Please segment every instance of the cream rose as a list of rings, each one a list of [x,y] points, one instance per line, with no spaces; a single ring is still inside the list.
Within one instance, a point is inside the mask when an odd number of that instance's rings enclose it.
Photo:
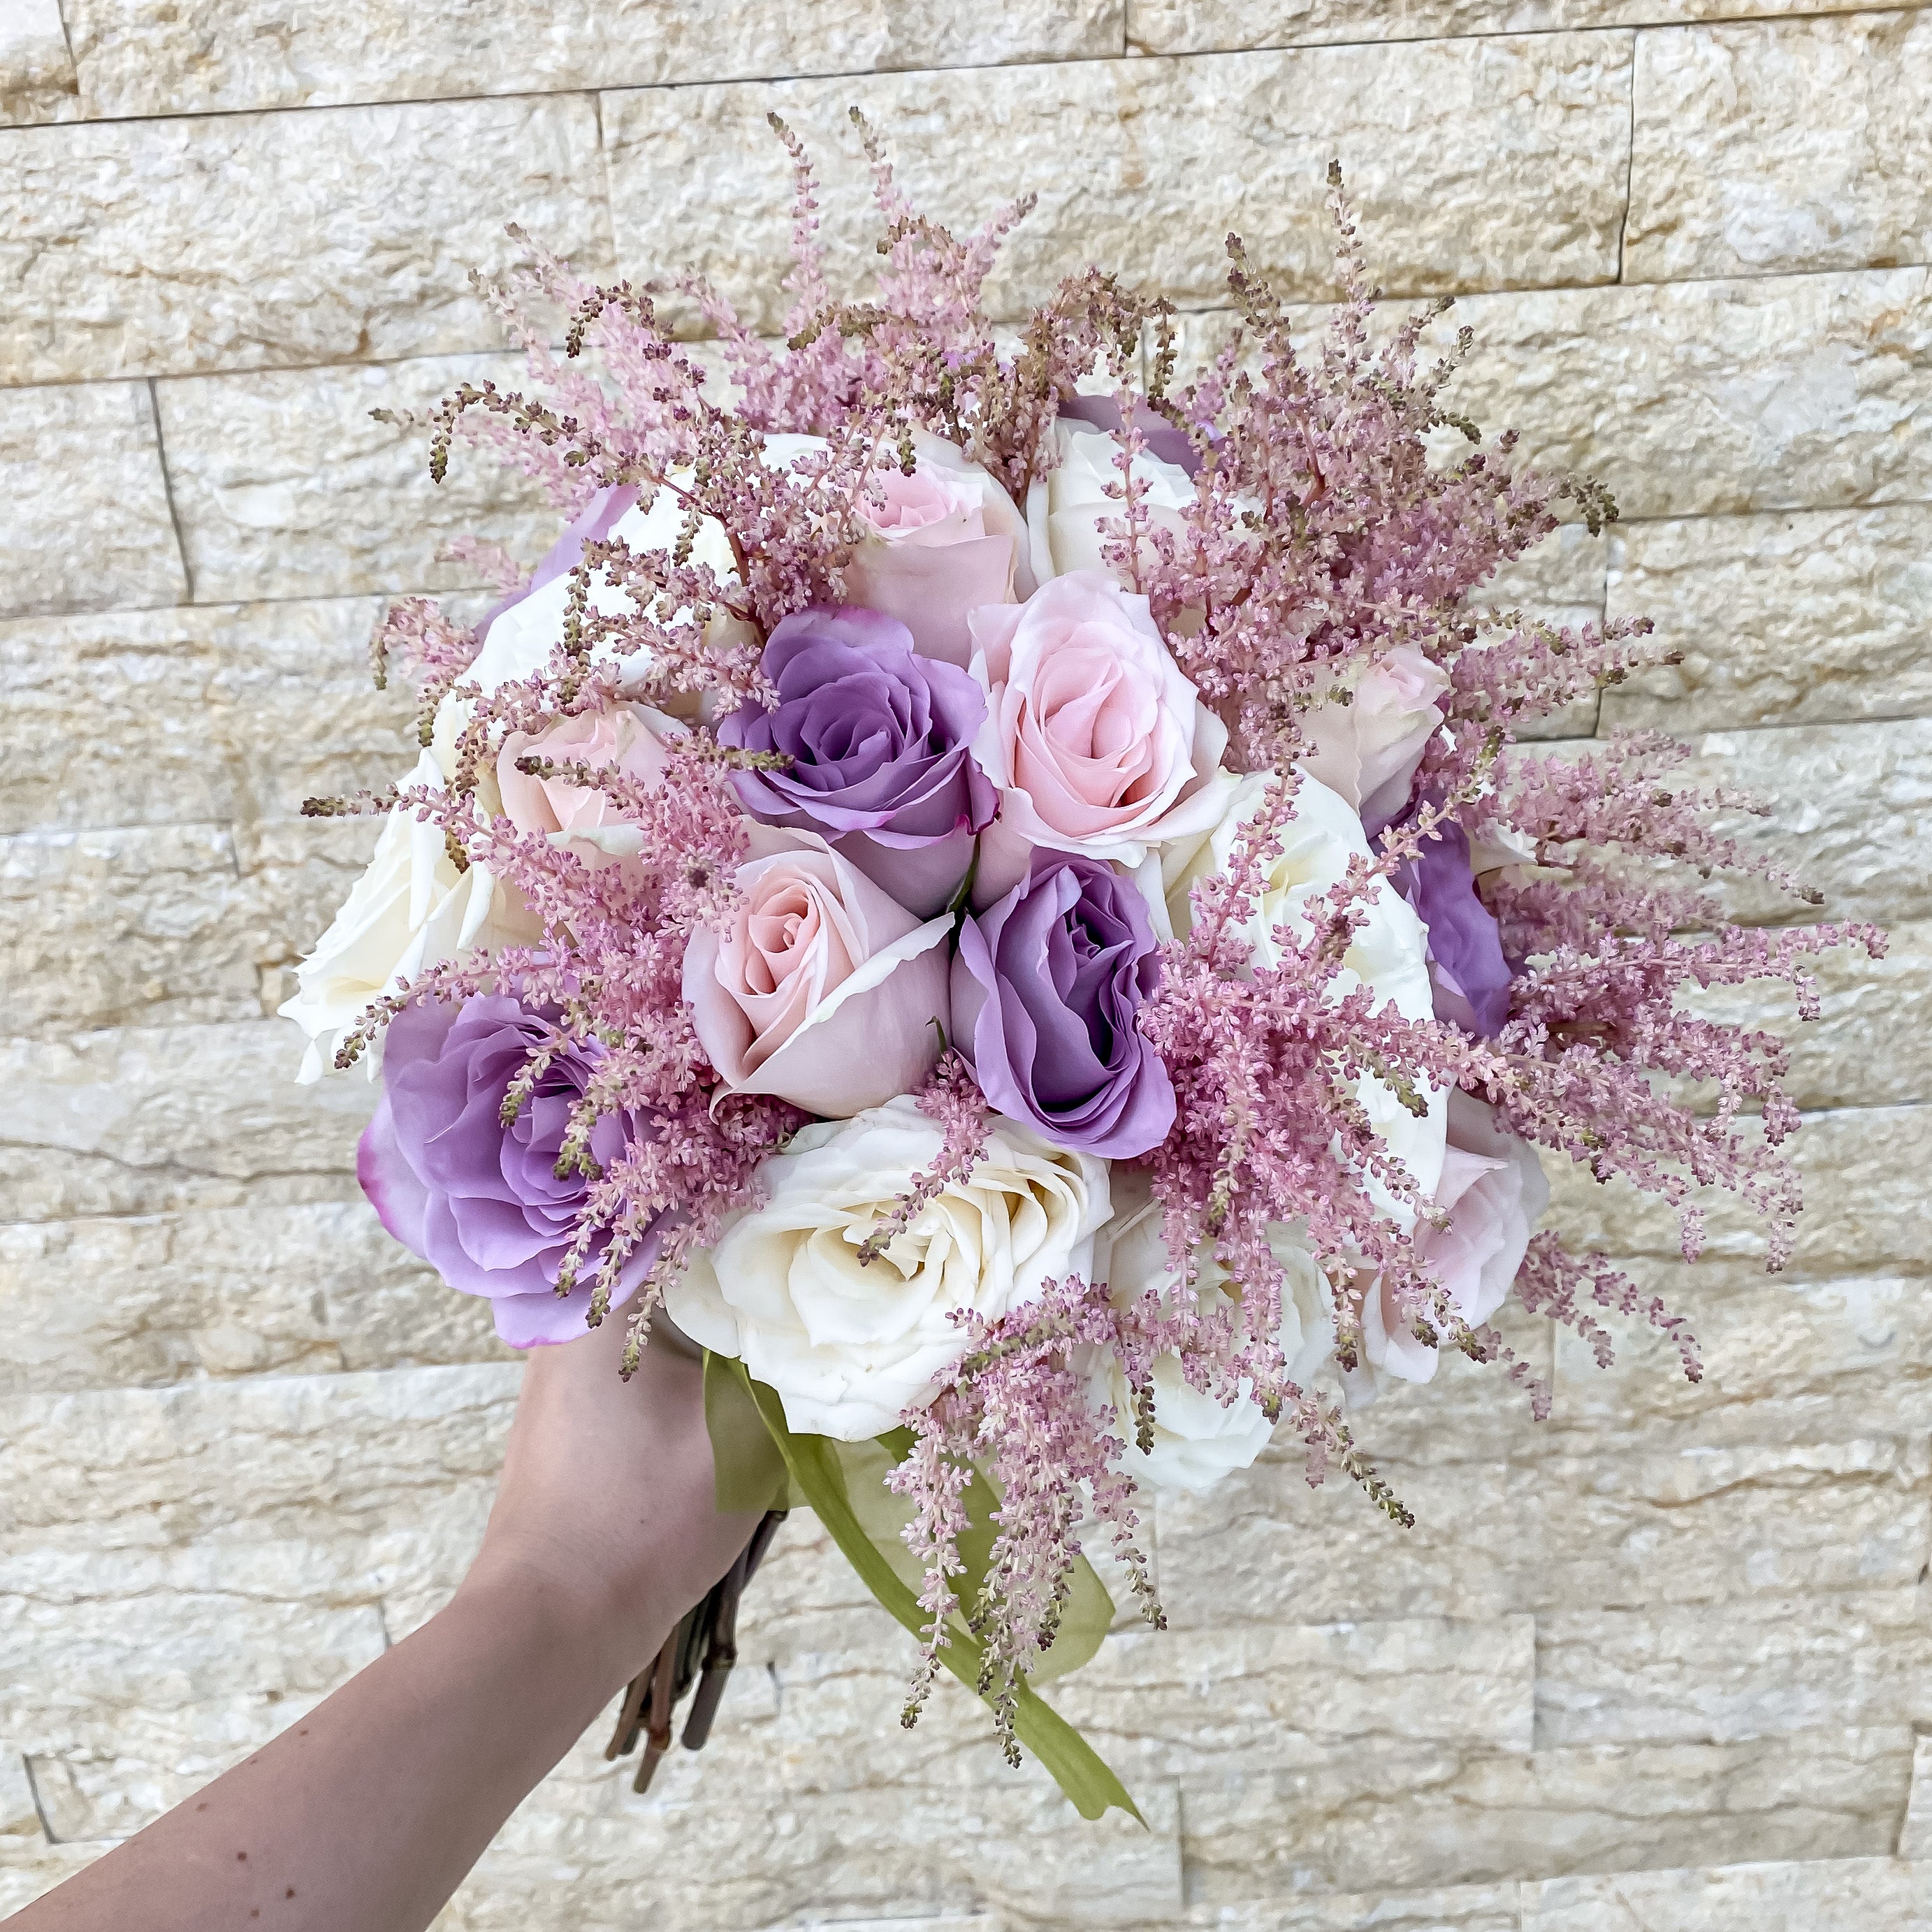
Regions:
[[[1239,1398],[1227,1406],[1189,1383],[1177,1356],[1162,1354],[1154,1364],[1153,1447],[1144,1453],[1133,1441],[1132,1396],[1115,1357],[1095,1350],[1088,1362],[1091,1396],[1113,1407],[1126,1448],[1122,1466],[1138,1480],[1158,1487],[1199,1492],[1231,1472],[1250,1467],[1270,1439],[1274,1428],[1244,1381]],[[1166,1250],[1160,1209],[1150,1198],[1143,1171],[1116,1166],[1111,1178],[1116,1214],[1096,1242],[1096,1266],[1117,1303],[1124,1305],[1153,1288],[1166,1303],[1179,1278]],[[1279,1224],[1270,1230],[1270,1245],[1284,1274],[1280,1340],[1289,1378],[1304,1386],[1332,1354],[1335,1329],[1321,1272],[1310,1251],[1288,1227]],[[1226,1273],[1211,1257],[1204,1256],[1196,1287],[1202,1311],[1211,1313],[1232,1292]]]
[[[842,1118],[919,1088],[940,1057],[941,1028],[950,1029],[950,914],[920,922],[814,834],[758,827],[753,832],[754,855],[736,874],[741,897],[724,933],[700,928],[688,941],[683,964],[683,994],[692,1006],[698,1039],[727,1086],[736,1091],[776,1096],[818,1115]]]
[[[310,1040],[298,1078],[305,1084],[319,1079],[368,1006],[436,964],[507,943],[532,943],[540,931],[513,891],[478,864],[460,870],[451,855],[442,828],[400,809],[386,818],[370,862],[328,928],[296,971],[297,992],[278,1010],[300,1025]],[[441,790],[446,780],[433,752],[426,749],[405,784]],[[365,1072],[373,1078],[380,1055],[374,1048],[362,1056]]]
[[[964,668],[971,650],[967,614],[980,604],[1010,604],[1034,588],[1025,522],[993,477],[950,442],[920,430],[914,435],[914,471],[910,476],[891,464],[881,468],[856,506],[867,534],[846,568],[846,594],[850,602],[894,616],[907,626],[920,653]]]
[[[1056,466],[1029,488],[1027,507],[1033,574],[1040,584],[1070,572],[1114,570],[1105,560],[1102,548],[1109,538],[1101,526],[1124,518],[1120,441],[1115,434],[1060,418],[1052,427]],[[1182,530],[1181,512],[1196,500],[1196,484],[1185,470],[1143,450],[1133,458],[1132,476],[1140,486],[1150,527]]]
[[[573,557],[528,592],[496,613],[489,623],[482,647],[466,676],[487,694],[506,682],[527,678],[544,666],[562,635],[564,615],[569,595]],[[646,509],[634,504],[602,529],[588,533],[622,542],[638,554],[672,549],[682,529],[687,506],[674,489],[660,488]],[[722,582],[736,581],[735,561],[723,525],[708,517],[698,524],[690,552],[692,562],[708,566]],[[763,455],[768,466],[788,469],[802,455],[826,446],[823,438],[774,434],[765,439]],[[588,597],[592,607],[606,617],[635,614],[634,602],[601,571],[592,578]],[[742,628],[734,619],[713,619],[711,634],[716,639]],[[670,480],[680,486],[689,483],[689,472],[674,472]],[[642,671],[642,662],[634,656],[622,662]]]
[[[560,778],[537,778],[518,770],[518,760],[531,754],[557,763],[614,771],[647,784],[662,777],[667,760],[666,744],[685,734],[687,728],[662,712],[643,705],[618,704],[605,711],[580,712],[536,734],[512,734],[506,737],[496,764],[503,812],[520,831],[547,836],[552,843],[571,850],[594,869],[636,855],[640,848],[640,829],[620,818],[616,808],[602,791]]]
[[[1222,817],[1234,782],[1219,767],[1227,733],[1168,652],[1143,598],[1124,590],[1105,574],[1088,571],[1057,578],[1022,605],[974,611],[972,674],[988,694],[988,715],[974,742],[974,757],[1001,794],[1000,817],[982,838],[974,902],[989,905],[1022,877],[1035,846],[1073,852],[1137,870],[1176,842],[1198,842]]]
[[[742,1360],[752,1376],[776,1390],[791,1429],[853,1442],[874,1437],[931,1400],[936,1380],[962,1358],[968,1336],[950,1316],[966,1309],[994,1320],[1036,1295],[1048,1281],[1090,1271],[1094,1235],[1110,1212],[1106,1162],[1056,1148],[1020,1125],[997,1118],[970,1179],[941,1192],[874,1262],[862,1265],[859,1251],[919,1172],[939,1156],[943,1135],[908,1096],[841,1122],[813,1124],[762,1166],[765,1204],[734,1216],[712,1252],[698,1256],[667,1294],[667,1310],[680,1330],[704,1347]]]
[[[1293,816],[1282,830],[1282,850],[1268,868],[1248,927],[1252,958],[1260,966],[1274,967],[1282,956],[1274,936],[1278,926],[1302,937],[1310,930],[1306,906],[1342,879],[1353,857],[1370,856],[1360,821],[1344,800],[1318,782],[1304,776],[1298,788]],[[1368,899],[1366,921],[1356,932],[1330,986],[1336,999],[1364,985],[1374,994],[1376,1009],[1390,1004],[1405,1018],[1426,1020],[1433,1017],[1433,993],[1428,971],[1425,927],[1385,879],[1377,883]],[[1192,888],[1203,879],[1225,872],[1241,828],[1260,807],[1269,779],[1258,772],[1241,778],[1220,822],[1192,846],[1171,848],[1162,866],[1166,912],[1176,936],[1184,938],[1192,926]],[[1414,1117],[1385,1084],[1365,1075],[1357,1094],[1389,1150],[1400,1160],[1424,1198],[1435,1190],[1442,1176],[1446,1127],[1446,1096],[1434,1089],[1424,1118]],[[1370,1197],[1405,1228],[1412,1224],[1414,1213],[1371,1180]]]
[[[1549,1184],[1534,1148],[1498,1126],[1489,1106],[1459,1090],[1448,1096],[1448,1149],[1433,1200],[1449,1214],[1446,1228],[1423,1222],[1414,1237],[1418,1256],[1447,1291],[1450,1306],[1472,1326],[1486,1322],[1502,1305],[1522,1263],[1530,1239],[1549,1202]],[[1392,1378],[1421,1383],[1433,1378],[1439,1350],[1420,1340],[1390,1292],[1376,1282],[1369,1286],[1363,1308],[1363,1367],[1349,1378],[1351,1392],[1359,1400]]]
[[[1348,701],[1318,703],[1304,716],[1302,724],[1312,748],[1302,760],[1303,770],[1344,798],[1366,825],[1379,826],[1400,814],[1407,802],[1414,775],[1427,744],[1443,722],[1437,700],[1450,686],[1448,674],[1414,647],[1400,645],[1340,680],[1348,692]],[[1333,691],[1338,681],[1331,676],[1320,688]]]

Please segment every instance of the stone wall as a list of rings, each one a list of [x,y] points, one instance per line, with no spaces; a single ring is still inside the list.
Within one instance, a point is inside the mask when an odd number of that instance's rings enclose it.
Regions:
[[[1850,915],[1894,927],[1884,966],[1834,964],[1793,1066],[1814,1204],[1792,1270],[1766,1279],[1749,1228],[1718,1214],[1708,1262],[1681,1279],[1664,1216],[1570,1182],[1562,1206],[1694,1318],[1710,1372],[1695,1390],[1639,1342],[1604,1373],[1576,1346],[1540,1342],[1559,1395],[1548,1426],[1474,1371],[1372,1412],[1364,1432],[1420,1520],[1404,1535],[1344,1486],[1309,1492],[1289,1457],[1160,1512],[1154,1537],[1172,1634],[1121,1636],[1062,1697],[1141,1796],[1151,1828],[1081,1826],[1036,1769],[1006,1772],[960,1695],[908,1736],[894,1722],[908,1650],[821,1542],[795,1524],[758,1589],[742,1670],[712,1749],[668,1762],[646,1802],[586,1743],[520,1810],[440,1922],[460,1928],[1130,1926],[1288,1932],[1898,1932],[1932,1926],[1932,1228],[1924,1206],[1932,1102],[1932,12],[1781,0],[8,0],[0,20],[0,965],[8,994],[0,1049],[0,1911],[34,1896],[269,1734],[436,1607],[474,1546],[520,1371],[477,1318],[380,1234],[350,1171],[364,1084],[296,1089],[293,1034],[268,1016],[366,850],[366,828],[300,822],[304,793],[380,782],[404,765],[399,704],[368,688],[363,646],[384,593],[469,588],[436,548],[472,526],[533,557],[551,528],[532,496],[470,462],[438,493],[414,444],[368,417],[511,365],[466,273],[506,260],[512,218],[596,272],[645,275],[695,256],[766,321],[784,233],[785,165],[762,119],[780,107],[849,189],[858,179],[842,110],[862,105],[938,212],[968,221],[1022,188],[1041,195],[996,284],[1010,310],[1091,255],[1169,292],[1196,353],[1223,326],[1220,237],[1234,224],[1298,300],[1328,295],[1321,171],[1339,154],[1358,191],[1374,270],[1396,294],[1453,292],[1480,340],[1464,405],[1611,483],[1625,518],[1607,541],[1566,530],[1520,593],[1553,609],[1652,612],[1684,659],[1568,725],[1664,724],[1698,740],[1703,766],[1768,794],[1778,841]]]

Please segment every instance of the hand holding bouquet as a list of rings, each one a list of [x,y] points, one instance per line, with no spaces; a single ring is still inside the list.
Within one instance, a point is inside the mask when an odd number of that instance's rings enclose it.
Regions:
[[[434,474],[464,439],[535,474],[570,522],[554,552],[473,628],[417,599],[388,612],[376,650],[419,685],[421,760],[391,791],[310,806],[383,815],[375,856],[284,1008],[310,1038],[307,1075],[380,1060],[382,1091],[358,1171],[386,1226],[526,1348],[626,1320],[629,1361],[667,1324],[704,1350],[722,1502],[765,1510],[808,1502],[924,1648],[907,1721],[944,1663],[986,1698],[1009,1749],[1030,1742],[1089,1815],[1126,1796],[1030,1688],[1091,1652],[1112,1611],[1081,1552],[1098,1538],[1157,1623],[1136,1529],[1142,1485],[1200,1488],[1252,1462],[1279,1427],[1405,1522],[1345,1419],[1390,1381],[1428,1382],[1445,1347],[1496,1366],[1540,1412],[1549,1396],[1490,1322],[1508,1296],[1610,1346],[1596,1310],[1639,1315],[1697,1357],[1680,1322],[1549,1228],[1541,1150],[1680,1204],[1690,1258],[1698,1186],[1730,1186],[1766,1216],[1778,1265],[1798,1205],[1778,1042],[1681,1010],[1681,988],[1802,976],[1805,956],[1869,930],[1742,931],[1722,921],[1702,883],[1723,866],[1778,874],[1718,833],[1666,740],[1529,752],[1516,731],[1653,656],[1640,622],[1562,630],[1473,602],[1486,580],[1552,531],[1566,498],[1594,528],[1616,512],[1596,486],[1533,472],[1444,410],[1417,315],[1372,346],[1370,298],[1337,186],[1342,303],[1312,356],[1231,241],[1238,334],[1198,380],[1177,386],[1171,314],[1095,269],[1073,276],[1006,341],[982,312],[981,285],[1016,209],[962,242],[909,207],[868,133],[886,239],[873,298],[835,300],[814,239],[813,182],[800,154],[790,340],[763,343],[698,283],[729,373],[722,389],[636,288],[591,288],[546,262],[524,292],[568,314],[564,356],[508,297],[542,392],[459,389],[431,422]]]

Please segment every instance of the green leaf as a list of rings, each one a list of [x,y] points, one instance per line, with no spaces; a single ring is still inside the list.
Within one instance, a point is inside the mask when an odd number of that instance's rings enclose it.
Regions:
[[[918,1563],[897,1537],[902,1501],[883,1488],[884,1472],[902,1460],[912,1441],[909,1432],[896,1430],[872,1443],[849,1444],[790,1432],[776,1393],[751,1379],[742,1362],[706,1356],[707,1421],[711,1419],[710,1388],[714,1376],[734,1379],[760,1418],[798,1491],[877,1598],[915,1637],[921,1637],[926,1620],[916,1600],[916,1584],[902,1575],[895,1549],[916,1580]],[[1115,1806],[1145,1823],[1118,1778],[1078,1732],[1022,1680],[1016,1686],[1016,1733],[1058,1782],[1083,1817],[1094,1820]],[[1066,1670],[1092,1654],[1106,1625],[1092,1629],[1097,1608],[1091,1595],[1076,1590],[1080,1601],[1078,1630],[1064,1625],[1048,1656],[1070,1644]],[[956,1624],[940,1659],[976,1695],[984,1646]],[[975,1540],[984,1525],[986,1544],[990,1548],[993,1498],[983,1477],[975,1477],[982,1507],[974,1519]],[[1110,1622],[1112,1606],[1096,1577],[1092,1585]]]
[[[707,1352],[704,1353],[704,1391],[706,1421],[713,1450],[716,1507],[720,1514],[755,1514],[802,1507],[806,1499],[797,1490],[780,1448],[766,1426],[742,1364]]]

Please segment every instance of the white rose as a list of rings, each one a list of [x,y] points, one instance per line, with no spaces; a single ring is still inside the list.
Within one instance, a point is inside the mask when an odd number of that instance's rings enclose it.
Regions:
[[[538,931],[517,898],[485,868],[473,864],[460,871],[452,859],[442,827],[399,809],[386,818],[370,864],[316,946],[296,970],[298,991],[278,1011],[300,1025],[310,1039],[298,1078],[305,1084],[319,1079],[370,1002],[417,978],[427,968],[505,943],[534,940]],[[441,790],[445,778],[432,752],[425,750],[406,784]],[[370,1078],[380,1057],[374,1049],[362,1056]]]
[[[950,1315],[965,1308],[994,1320],[1036,1295],[1049,1280],[1090,1274],[1094,1235],[1110,1213],[1106,1163],[1053,1147],[1018,1124],[998,1118],[970,1180],[940,1192],[874,1262],[862,1266],[858,1251],[919,1172],[940,1155],[942,1132],[907,1096],[844,1121],[814,1124],[762,1166],[766,1203],[734,1216],[712,1252],[698,1256],[666,1296],[667,1312],[682,1332],[709,1349],[743,1360],[751,1375],[777,1391],[791,1429],[851,1442],[872,1438],[932,1399],[938,1379],[962,1357],[968,1340]]]
[[[1342,880],[1352,858],[1370,855],[1360,821],[1342,798],[1311,778],[1302,778],[1292,818],[1281,829],[1282,850],[1268,867],[1247,928],[1255,962],[1267,968],[1279,964],[1282,954],[1272,935],[1279,926],[1302,938],[1311,929],[1305,907]],[[1330,986],[1337,1000],[1362,985],[1374,993],[1376,1009],[1391,1004],[1404,1018],[1425,1021],[1433,1016],[1433,992],[1428,972],[1425,927],[1414,911],[1383,879],[1369,896],[1366,921],[1357,932]],[[1446,1135],[1446,1094],[1430,1088],[1428,1112],[1420,1119],[1408,1112],[1390,1088],[1366,1075],[1358,1085],[1358,1096],[1390,1151],[1401,1160],[1424,1198],[1432,1194],[1442,1177]],[[1196,846],[1170,848],[1162,860],[1166,911],[1177,937],[1185,937],[1192,925],[1191,887],[1209,875],[1226,872],[1239,830],[1259,807],[1269,780],[1258,772],[1241,778],[1226,816]],[[1372,1180],[1366,1191],[1379,1208],[1406,1228],[1413,1224],[1414,1213]]]
[[[1056,466],[1030,486],[1027,506],[1033,572],[1039,584],[1076,570],[1119,570],[1106,562],[1102,547],[1109,539],[1100,526],[1124,518],[1126,506],[1120,491],[1124,482],[1118,461],[1122,446],[1117,435],[1062,418],[1053,424],[1052,439],[1059,459]],[[1144,489],[1142,497],[1150,527],[1182,531],[1181,512],[1196,500],[1196,485],[1185,470],[1142,450],[1134,459],[1132,476]]]
[[[1115,1355],[1094,1350],[1088,1361],[1091,1398],[1112,1405],[1126,1449],[1121,1466],[1137,1480],[1158,1487],[1198,1492],[1233,1471],[1250,1468],[1270,1441],[1274,1429],[1244,1378],[1237,1400],[1227,1406],[1189,1383],[1176,1355],[1162,1354],[1154,1364],[1153,1447],[1144,1453],[1134,1442],[1132,1395]],[[1140,1172],[1114,1168],[1116,1216],[1096,1240],[1096,1261],[1116,1303],[1124,1306],[1152,1287],[1160,1293],[1164,1305],[1179,1277],[1166,1248],[1160,1208],[1150,1199]],[[1284,1224],[1270,1229],[1270,1246],[1284,1272],[1280,1341],[1289,1378],[1303,1386],[1331,1355],[1336,1331],[1320,1270],[1305,1244]],[[1226,1272],[1210,1256],[1203,1256],[1197,1286],[1201,1310],[1210,1314],[1230,1294]]]
[[[572,584],[568,567],[499,612],[490,622],[482,648],[465,676],[487,694],[506,682],[526,678],[546,665],[562,635],[564,614]],[[640,555],[674,548],[686,516],[686,504],[674,489],[660,488],[646,511],[634,504],[617,518],[605,534]],[[708,517],[698,524],[690,551],[691,561],[709,566],[722,583],[736,581],[736,564],[724,526]],[[634,602],[601,571],[592,578],[588,598],[592,608],[606,617],[636,614]],[[826,446],[823,438],[788,435],[768,436],[763,452],[767,465],[788,468],[800,454]],[[710,634],[716,639],[736,620],[714,618]],[[682,486],[690,482],[689,471],[672,472],[671,482]],[[634,656],[625,662],[643,668]]]

